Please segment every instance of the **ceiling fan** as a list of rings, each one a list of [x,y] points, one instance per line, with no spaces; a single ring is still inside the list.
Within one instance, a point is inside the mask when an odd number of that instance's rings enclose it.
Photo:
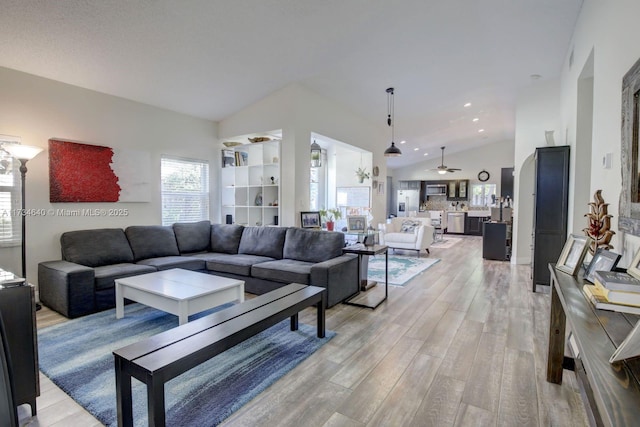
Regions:
[[[457,168],[450,168],[445,165],[444,164],[444,151],[445,147],[443,146],[441,147],[442,153],[442,158],[441,165],[436,168],[437,169],[431,169],[436,171],[440,174],[447,174],[445,173],[450,172],[452,173],[456,171],[461,171],[461,169]]]

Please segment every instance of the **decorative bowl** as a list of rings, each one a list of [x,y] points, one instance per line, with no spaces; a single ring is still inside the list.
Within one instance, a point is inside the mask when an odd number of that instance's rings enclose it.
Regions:
[[[232,147],[240,145],[242,145],[242,143],[240,142],[226,141],[228,142],[223,142],[223,145],[227,147]]]
[[[253,138],[248,138],[248,140],[252,143],[264,142],[269,141],[272,139],[268,137],[255,137]]]

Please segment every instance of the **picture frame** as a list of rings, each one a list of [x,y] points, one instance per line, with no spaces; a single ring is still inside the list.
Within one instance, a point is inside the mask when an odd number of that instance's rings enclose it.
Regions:
[[[586,270],[584,278],[591,283],[594,283],[594,276],[596,271],[612,271],[616,266],[621,257],[621,255],[603,248],[598,248]]]
[[[635,255],[628,268],[627,269],[627,273],[634,277],[638,279],[640,279],[640,249]]]
[[[367,227],[367,220],[366,216],[362,215],[353,215],[351,216],[347,216],[347,228],[348,232],[364,232]]]
[[[592,239],[590,237],[582,235],[571,234],[566,241],[556,265],[556,269],[574,276],[576,275],[582,263]]]
[[[319,229],[321,226],[320,211],[305,211],[300,213],[301,217],[301,228]]]
[[[610,358],[609,361],[611,364],[640,356],[640,321],[638,321],[634,327],[629,333],[622,343],[619,345]]]

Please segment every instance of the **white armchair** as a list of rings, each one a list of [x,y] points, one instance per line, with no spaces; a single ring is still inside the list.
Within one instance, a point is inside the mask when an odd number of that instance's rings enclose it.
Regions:
[[[380,242],[390,248],[394,249],[415,250],[420,257],[420,251],[425,250],[429,254],[429,247],[434,240],[434,228],[431,224],[431,218],[415,217],[400,217],[391,219],[390,223],[379,225],[380,235]]]

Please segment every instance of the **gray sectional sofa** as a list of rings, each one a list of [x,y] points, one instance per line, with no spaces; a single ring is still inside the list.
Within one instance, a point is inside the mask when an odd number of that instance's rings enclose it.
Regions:
[[[245,227],[238,225],[223,225],[202,221],[194,223],[177,223],[172,226],[131,226],[125,229],[96,229],[65,232],[60,237],[62,260],[42,262],[38,267],[38,283],[40,300],[43,304],[67,317],[72,318],[115,307],[115,279],[173,268],[180,268],[245,280],[245,292],[261,294],[293,282],[319,286],[327,289],[327,307],[333,306],[357,292],[358,274],[356,256],[342,254],[344,239],[343,233],[314,231],[299,228],[269,227]]]

